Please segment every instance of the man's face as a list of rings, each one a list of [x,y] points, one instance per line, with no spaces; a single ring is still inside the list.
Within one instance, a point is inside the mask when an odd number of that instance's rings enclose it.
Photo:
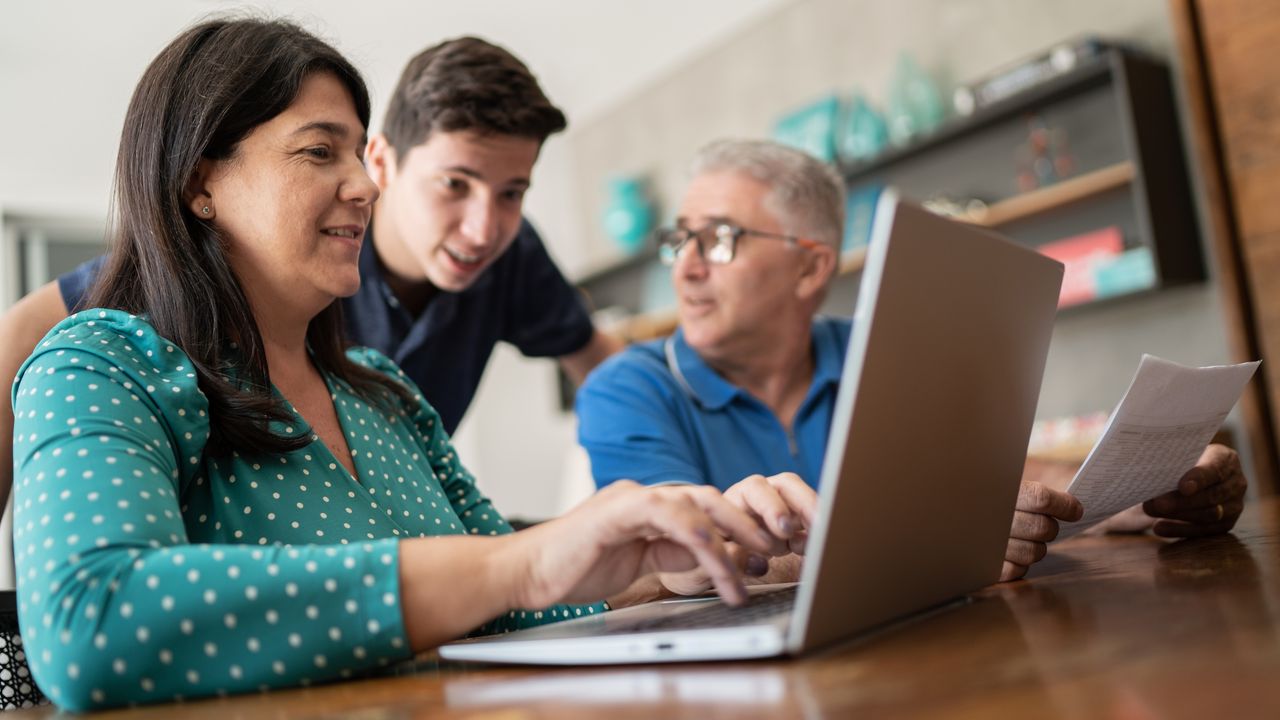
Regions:
[[[727,357],[769,340],[775,323],[793,321],[793,308],[802,301],[795,292],[804,252],[778,239],[747,235],[738,239],[733,259],[727,264],[711,264],[701,257],[692,243],[683,248],[673,267],[673,280],[677,296],[679,318],[687,342],[704,357],[713,360]],[[769,186],[747,175],[732,171],[707,172],[694,178],[684,194],[677,221],[680,226],[696,230],[714,222],[725,222],[747,229],[788,235],[790,231],[765,206]]]
[[[458,292],[466,289],[510,246],[520,227],[523,200],[541,144],[537,139],[460,131],[432,133],[426,142],[413,147],[379,178],[384,199],[404,252],[411,258],[414,272],[440,290]]]

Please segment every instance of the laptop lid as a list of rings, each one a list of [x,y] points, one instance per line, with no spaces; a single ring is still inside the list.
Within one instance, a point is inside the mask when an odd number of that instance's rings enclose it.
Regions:
[[[821,478],[818,516],[809,541],[803,574],[792,613],[725,626],[655,625],[695,611],[701,600],[652,603],[576,620],[441,646],[440,655],[449,659],[547,664],[654,662],[748,658],[800,652],[929,608],[987,585],[998,579],[1045,362],[1062,273],[1061,264],[981,229],[935,216],[886,190],[878,206]]]
[[[1062,264],[978,227],[942,218],[898,198],[892,190],[883,193],[877,208],[853,322],[853,329],[825,456],[818,513],[787,638],[787,651],[797,653],[943,602],[992,583],[999,577],[1049,346],[1063,271]]]

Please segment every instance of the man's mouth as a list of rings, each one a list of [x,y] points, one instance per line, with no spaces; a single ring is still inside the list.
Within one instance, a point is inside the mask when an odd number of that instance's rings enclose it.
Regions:
[[[691,316],[701,316],[711,313],[715,307],[715,303],[710,299],[699,299],[684,297],[680,301],[680,306],[683,312],[687,313]]]
[[[446,245],[444,248],[445,252],[453,259],[459,263],[465,265],[474,265],[478,264],[484,259],[484,255],[473,255],[467,254]]]

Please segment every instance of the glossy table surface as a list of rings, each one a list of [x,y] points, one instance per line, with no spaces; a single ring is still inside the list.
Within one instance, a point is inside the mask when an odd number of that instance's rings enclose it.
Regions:
[[[573,717],[880,717],[1195,718],[1280,717],[1280,498],[1252,503],[1231,535],[1173,543],[1148,536],[1079,537],[1055,546],[1025,581],[993,586],[973,595],[973,601],[801,659],[734,663],[549,670],[438,665],[428,659],[406,674],[304,689],[116,711],[88,717],[137,718],[357,718],[367,720],[449,717],[484,718]],[[51,707],[9,714],[16,718],[52,716]]]

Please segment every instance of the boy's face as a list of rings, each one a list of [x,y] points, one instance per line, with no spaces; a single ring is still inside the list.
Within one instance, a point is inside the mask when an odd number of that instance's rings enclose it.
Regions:
[[[369,147],[382,158],[373,158],[373,177],[379,186],[387,214],[379,217],[390,219],[415,272],[440,290],[457,293],[469,287],[512,244],[520,225],[523,200],[542,142],[518,136],[483,134],[465,131],[433,132],[425,142],[412,147],[401,159],[386,145],[375,151],[376,142]]]

